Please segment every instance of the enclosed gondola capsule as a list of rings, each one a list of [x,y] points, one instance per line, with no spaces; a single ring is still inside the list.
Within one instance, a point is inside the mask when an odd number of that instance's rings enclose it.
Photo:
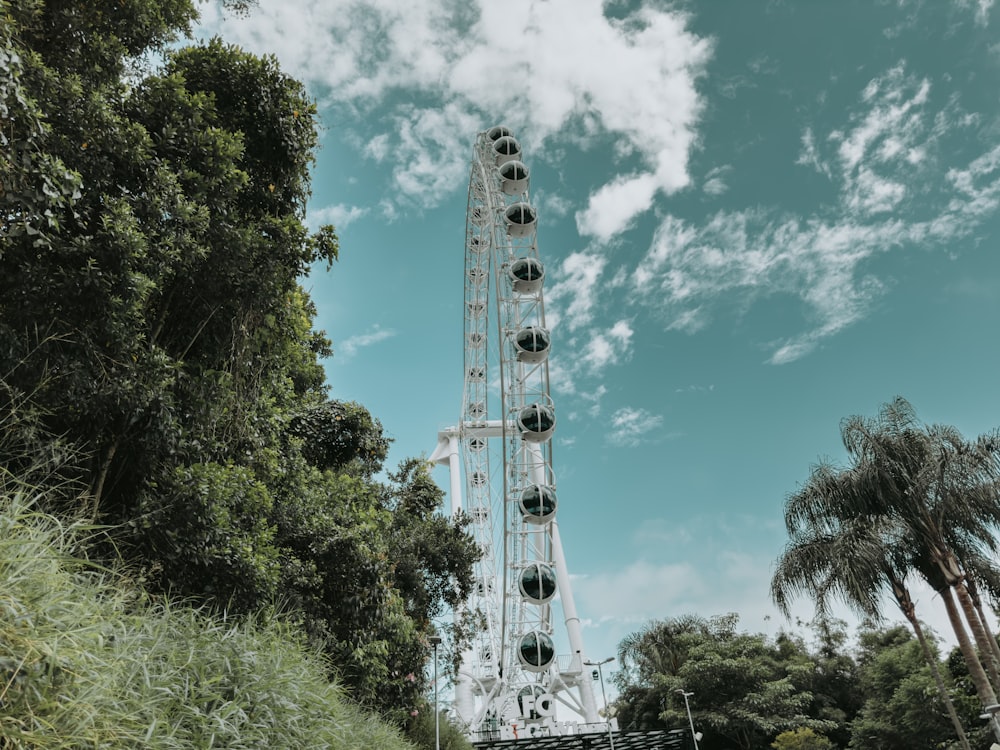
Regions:
[[[540,562],[533,562],[521,571],[518,581],[518,585],[521,595],[531,604],[541,605],[551,600],[555,595],[557,589],[556,576],[551,566]]]
[[[533,672],[546,672],[555,660],[555,649],[554,644],[550,636],[543,632],[535,630],[522,635],[518,641],[518,659],[524,669]]]
[[[508,266],[507,273],[511,280],[514,291],[520,293],[534,293],[540,289],[544,281],[545,270],[543,265],[538,259],[531,257],[520,257]]]
[[[535,484],[527,487],[522,490],[519,497],[519,504],[526,522],[536,524],[546,523],[554,517],[557,509],[557,493],[551,486]]]
[[[512,195],[519,195],[527,189],[529,178],[529,170],[520,160],[512,160],[506,162],[499,167],[499,171],[501,178],[501,189],[505,194]]]
[[[507,228],[507,232],[509,236],[517,238],[525,237],[529,235],[534,231],[537,220],[537,216],[535,211],[528,203],[522,202],[518,202],[507,207],[504,214],[504,218]]]
[[[524,440],[528,442],[539,443],[548,440],[554,431],[555,423],[555,417],[554,410],[546,404],[534,403],[523,408],[518,412],[517,421],[517,426]]]
[[[513,160],[518,160],[521,154],[520,146],[517,140],[511,136],[503,136],[493,142],[493,150],[496,156],[496,163],[498,166]]]
[[[539,326],[528,326],[517,331],[514,337],[514,346],[516,350],[516,357],[518,361],[529,363],[538,363],[544,361],[548,356],[551,342],[549,333],[546,329]]]
[[[512,132],[505,126],[499,125],[490,128],[486,133],[488,138],[492,141],[496,141],[500,138],[512,135]]]

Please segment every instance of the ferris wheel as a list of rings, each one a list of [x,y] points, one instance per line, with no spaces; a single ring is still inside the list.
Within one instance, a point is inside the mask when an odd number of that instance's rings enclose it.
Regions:
[[[452,513],[466,512],[483,555],[476,569],[476,589],[465,606],[477,625],[470,650],[464,654],[455,685],[454,714],[472,738],[511,739],[528,736],[541,736],[605,730],[599,720],[575,605],[557,523],[557,483],[553,469],[551,437],[556,427],[556,409],[550,394],[548,358],[552,340],[545,324],[543,291],[546,272],[537,252],[536,213],[528,198],[529,170],[521,159],[521,145],[506,127],[498,126],[478,134],[473,151],[466,218],[464,292],[464,384],[461,417],[457,425],[441,432],[431,461],[449,464]],[[560,609],[571,654],[557,655],[555,611]],[[558,721],[556,715],[559,703],[584,723]]]

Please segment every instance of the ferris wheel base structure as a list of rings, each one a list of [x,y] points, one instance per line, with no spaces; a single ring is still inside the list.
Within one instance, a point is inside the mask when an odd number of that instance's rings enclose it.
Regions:
[[[557,485],[553,467],[551,439],[556,427],[556,409],[550,394],[548,357],[552,342],[544,316],[545,269],[538,254],[536,226],[538,215],[527,194],[531,171],[521,160],[521,146],[506,127],[498,126],[479,134],[473,150],[465,238],[464,311],[464,385],[461,419],[438,435],[438,444],[430,461],[448,466],[451,513],[465,515],[482,554],[475,568],[475,590],[456,617],[473,623],[470,648],[463,653],[456,677],[452,715],[472,740],[502,741],[618,730],[616,724],[600,720],[557,520]],[[554,606],[558,601],[570,654],[556,655]],[[557,715],[557,707],[572,715],[568,721]]]
[[[468,737],[473,743],[521,740],[532,737],[563,736],[598,733],[619,732],[617,718],[606,721],[599,718],[593,695],[590,671],[586,670],[579,619],[573,600],[568,570],[556,521],[550,523],[553,540],[552,548],[557,580],[562,597],[564,624],[570,637],[571,646],[580,646],[571,654],[559,655],[552,665],[552,680],[549,686],[553,693],[576,687],[582,694],[580,704],[569,706],[577,715],[574,719],[564,721],[556,719],[554,695],[548,693],[526,696],[517,703],[522,715],[504,722],[491,720],[477,721],[476,703],[495,691],[497,679],[477,677],[461,669],[456,680],[453,713],[458,723],[466,728]],[[514,426],[497,421],[481,421],[445,429],[438,433],[438,444],[428,461],[449,467],[449,498],[453,517],[465,512],[463,502],[460,439],[499,439]]]

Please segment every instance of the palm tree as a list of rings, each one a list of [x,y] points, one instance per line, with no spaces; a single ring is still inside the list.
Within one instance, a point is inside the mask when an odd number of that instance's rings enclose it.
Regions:
[[[853,416],[841,422],[841,435],[852,464],[846,470],[823,464],[814,469],[805,487],[787,500],[785,517],[791,541],[779,564],[772,586],[772,597],[787,613],[787,597],[800,590],[812,594],[820,608],[833,595],[869,616],[877,612],[879,593],[888,583],[898,605],[922,639],[905,581],[910,571],[919,574],[939,592],[979,697],[985,706],[997,704],[996,691],[1000,686],[1000,647],[990,634],[977,590],[980,582],[995,599],[1000,589],[1000,573],[994,561],[997,549],[996,532],[1000,525],[1000,438],[993,434],[969,443],[953,427],[921,425],[910,403],[899,397],[883,407],[875,419]],[[993,731],[1000,740],[1000,721],[993,720]]]
[[[858,614],[875,621],[881,620],[881,594],[888,585],[899,608],[912,627],[963,750],[969,750],[969,743],[939,669],[937,657],[930,647],[905,584],[900,549],[900,528],[889,519],[857,512],[860,506],[856,494],[860,491],[859,472],[851,470],[837,472],[827,463],[815,468],[805,486],[787,500],[785,520],[790,540],[779,560],[771,584],[771,596],[781,612],[788,618],[791,597],[797,593],[807,593],[814,599],[819,617],[828,616],[831,597],[840,599]]]
[[[725,624],[725,617],[710,621],[695,615],[685,615],[647,623],[643,628],[625,637],[620,643],[618,649],[618,661],[621,667],[621,675],[627,680],[641,683],[652,680],[658,675],[675,675],[686,660],[690,641],[686,636],[695,635],[708,636],[712,631],[713,622],[719,621]]]
[[[921,426],[911,405],[900,397],[883,407],[876,419],[852,417],[841,426],[846,447],[867,466],[865,495],[874,511],[886,514],[908,529],[911,568],[919,572],[940,592],[978,692],[985,705],[996,704],[996,691],[1000,686],[1000,660],[995,640],[988,632],[981,606],[976,608],[967,583],[979,579],[992,584],[999,574],[992,560],[997,550],[996,531],[1000,524],[1000,470],[996,438],[987,435],[970,444],[952,426]],[[972,648],[960,616],[952,616],[953,593],[980,652]]]

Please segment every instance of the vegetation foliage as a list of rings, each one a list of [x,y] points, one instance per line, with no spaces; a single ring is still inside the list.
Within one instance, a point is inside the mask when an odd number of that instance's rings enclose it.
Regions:
[[[312,324],[316,309],[298,281],[314,265],[331,267],[341,250],[333,226],[310,232],[303,223],[317,138],[316,109],[300,82],[284,75],[272,57],[257,57],[220,40],[181,45],[197,13],[193,0],[118,0],[113,9],[77,0],[0,0],[0,537],[0,747],[403,747],[396,731],[345,703],[345,695],[428,744],[425,668],[435,618],[469,594],[477,550],[462,521],[437,515],[442,496],[419,459],[384,473],[389,443],[380,424],[363,406],[330,397],[320,362],[332,345]],[[617,710],[623,728],[685,727],[687,690],[702,749],[986,748],[992,735],[976,716],[1000,694],[1000,651],[984,612],[1000,593],[996,533],[1000,520],[1000,439],[991,434],[968,442],[954,428],[919,424],[911,405],[897,398],[872,419],[852,416],[841,425],[849,466],[819,465],[785,505],[789,544],[777,563],[771,594],[782,611],[802,592],[818,604],[816,643],[737,632],[735,617],[653,621],[622,643]],[[942,663],[935,640],[922,627],[908,589],[916,578],[931,585],[947,610],[959,648]],[[844,631],[828,620],[830,600],[841,599],[872,623],[848,653]],[[889,592],[913,630],[877,630],[882,592]],[[449,629],[451,655],[462,649],[460,623]],[[230,0],[235,12],[252,12],[252,0]],[[446,729],[447,747],[463,742]]]
[[[36,510],[41,498],[36,487],[25,486],[4,475],[0,482],[0,637],[0,747],[37,748],[180,750],[184,748],[367,748],[371,750],[404,750],[411,747],[394,727],[360,711],[328,677],[326,657],[306,644],[299,630],[285,619],[266,612],[236,621],[210,616],[207,612],[146,594],[134,582],[79,556],[96,529],[80,524],[68,524]]]
[[[622,668],[615,677],[620,692],[613,708],[623,731],[647,729],[689,730],[689,721],[682,691],[686,691],[700,750],[760,749],[772,747],[782,750],[833,750],[837,748],[896,750],[948,750],[962,746],[918,641],[900,625],[881,629],[871,625],[863,627],[851,645],[842,622],[822,618],[812,623],[812,640],[782,632],[776,638],[738,631],[735,614],[708,619],[686,616],[651,622],[622,641],[618,652]],[[928,634],[936,664],[941,668],[948,696],[954,703],[967,741],[976,750],[988,750],[994,737],[980,717],[981,709],[959,649],[943,661],[938,657],[935,638]]]
[[[299,632],[352,699],[404,727],[421,714],[427,683],[424,667],[436,615],[469,591],[476,549],[463,524],[435,514],[442,498],[422,461],[410,460],[383,476],[389,444],[380,422],[361,405],[332,399],[319,360],[331,353],[331,343],[313,327],[314,307],[299,281],[312,266],[335,263],[340,249],[332,226],[311,233],[303,223],[317,138],[316,108],[301,84],[283,73],[274,58],[254,56],[219,39],[182,45],[197,12],[192,0],[121,0],[113,8],[71,0],[0,0],[0,270],[0,472],[37,487],[36,510],[93,525],[87,555],[112,567],[122,559],[147,594],[181,596],[250,634],[260,613],[276,607],[287,614],[283,633]],[[252,12],[252,2],[229,2],[237,12]]]

